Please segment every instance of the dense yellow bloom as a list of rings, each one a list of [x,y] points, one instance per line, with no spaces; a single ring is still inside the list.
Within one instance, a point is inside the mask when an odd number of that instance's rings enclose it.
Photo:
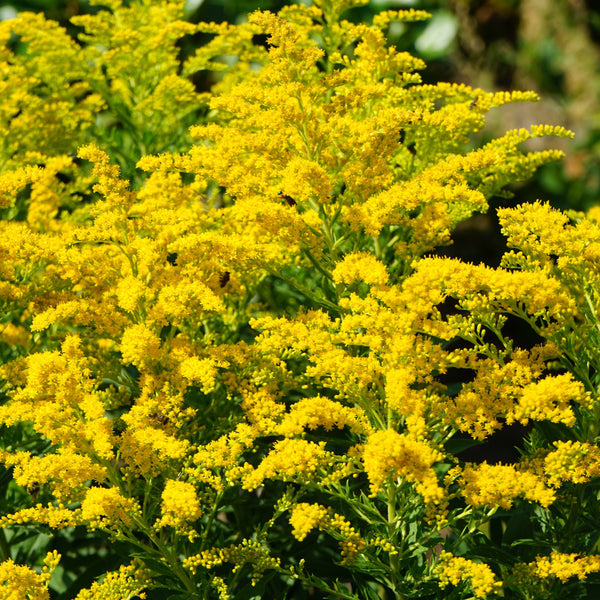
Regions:
[[[95,453],[102,458],[110,458],[113,454],[113,438],[111,425],[105,414],[104,397],[95,388],[95,383],[90,377],[90,359],[84,356],[81,346],[81,339],[77,336],[68,336],[63,343],[61,352],[45,352],[29,355],[26,360],[26,384],[13,392],[11,403],[0,407],[0,421],[8,425],[13,424],[21,420],[33,422],[34,429],[56,444],[63,444],[70,449],[78,449],[85,454]]]
[[[86,314],[89,315],[92,311],[90,304],[84,300],[82,301],[73,300],[71,301],[60,302],[55,306],[37,314],[33,320],[31,327],[33,332],[37,332],[42,331],[48,328],[52,325],[68,319],[80,319],[84,323],[88,323],[92,320],[82,315]]]
[[[549,484],[553,486],[560,486],[563,481],[569,481],[575,483],[584,483],[593,478],[600,476],[600,450],[598,446],[587,443],[568,441],[564,442],[560,441],[554,443],[555,449],[544,457],[544,470]]]
[[[415,273],[405,281],[404,288],[414,299],[417,306],[422,305],[424,300],[432,305],[439,303],[449,296],[460,297],[460,306],[468,310],[487,312],[492,308],[509,310],[523,305],[529,313],[535,316],[546,315],[557,318],[567,318],[576,312],[575,302],[557,279],[542,271],[537,271],[528,273],[498,269],[492,269],[483,265],[472,265],[451,259],[432,258],[421,260],[415,264]]]
[[[600,571],[600,556],[581,556],[575,553],[569,554],[553,552],[548,556],[537,557],[535,562],[530,565],[533,569],[535,576],[544,579],[555,576],[564,583],[569,579],[573,577],[580,579],[585,579],[588,574]]]
[[[574,381],[570,373],[556,376],[549,376],[536,382],[528,384],[523,390],[516,406],[511,413],[515,419],[527,423],[528,419],[543,420],[554,422],[562,422],[571,426],[575,424],[575,416],[570,402],[586,403],[586,395],[583,385],[579,382]]]
[[[41,457],[31,456],[29,452],[11,453],[0,451],[0,459],[6,466],[14,466],[14,478],[16,483],[24,487],[48,485],[53,495],[60,503],[67,504],[81,499],[86,490],[85,483],[91,480],[101,483],[106,479],[106,468],[92,461],[90,457],[77,454],[62,447],[57,453],[47,454]]]
[[[461,493],[468,503],[476,507],[489,506],[498,506],[509,510],[518,496],[547,507],[553,503],[556,497],[555,492],[546,486],[542,478],[531,472],[520,470],[510,465],[490,465],[485,462],[477,466],[467,465],[464,469],[460,478]]]
[[[170,564],[170,586],[200,597],[236,598],[248,569],[252,584],[268,569],[313,585],[301,554],[309,545],[289,543],[289,531],[277,519],[290,509],[291,536],[302,542],[314,528],[339,543],[342,565],[367,585],[410,585],[419,569],[438,576],[442,587],[467,583],[479,599],[500,588],[488,566],[443,553],[434,571],[422,556],[433,545],[432,527],[421,516],[456,519],[456,534],[484,524],[487,507],[509,509],[518,497],[548,507],[573,485],[599,477],[600,452],[594,443],[530,441],[544,447],[517,466],[463,465],[450,451],[456,429],[482,440],[508,422],[548,421],[582,431],[581,439],[596,439],[583,421],[595,415],[600,229],[593,216],[566,215],[539,203],[500,211],[501,223],[513,249],[498,269],[427,255],[448,242],[460,221],[487,208],[487,199],[559,155],[559,151],[523,152],[521,144],[536,136],[571,136],[563,127],[538,126],[512,131],[476,150],[471,145],[490,108],[538,98],[532,92],[487,92],[460,84],[421,84],[423,61],[388,44],[384,30],[394,22],[427,19],[425,11],[385,11],[366,24],[341,18],[347,8],[368,5],[368,0],[323,0],[286,7],[277,15],[257,10],[242,25],[183,22],[183,1],[94,0],[95,13],[73,17],[77,40],[40,15],[25,14],[0,24],[0,206],[6,219],[0,223],[0,350],[2,354],[0,426],[12,428],[0,460],[13,474],[11,493],[37,505],[0,517],[0,526],[83,527],[108,530],[157,566],[151,582],[137,566],[124,567],[79,593],[77,600],[143,597],[143,589],[165,585],[160,564]],[[11,592],[47,599],[47,569],[38,575],[9,561],[0,565]],[[559,554],[535,566],[562,579],[598,570],[593,557],[577,558],[570,572]],[[520,349],[505,327],[508,314],[527,321],[543,341],[529,350]],[[198,94],[195,72],[220,71],[212,90]],[[183,37],[197,34],[211,39],[188,58]],[[462,516],[445,508],[462,497],[467,506]],[[272,540],[292,553],[278,558],[270,548]],[[455,464],[445,490],[439,473]],[[192,557],[185,537],[202,541]],[[249,504],[241,524],[235,502]],[[288,481],[288,491],[268,506]],[[551,372],[558,358],[564,371]]]
[[[161,497],[162,503],[162,517],[156,524],[157,527],[166,526],[177,527],[191,523],[199,518],[202,512],[195,489],[191,484],[184,481],[173,480],[169,479],[166,483]]]
[[[388,280],[388,275],[385,266],[369,253],[359,253],[355,254],[350,254],[344,257],[343,261],[337,264],[332,274],[334,283],[344,283],[348,285],[357,282],[363,282],[368,284],[385,285]]]
[[[198,465],[200,469],[207,468],[232,467],[237,465],[240,457],[244,451],[251,447],[259,433],[255,427],[245,424],[240,424],[232,431],[226,435],[203,446],[198,448],[197,452],[194,456],[194,462]]]
[[[363,451],[363,457],[364,469],[369,478],[372,495],[379,492],[387,481],[401,477],[415,484],[415,488],[424,498],[427,503],[440,503],[443,498],[443,491],[437,482],[437,476],[431,467],[442,458],[441,453],[425,443],[414,439],[406,435],[399,434],[393,430],[389,429],[375,432],[368,438]]]
[[[116,291],[118,300],[118,306],[126,311],[133,313],[140,308],[140,301],[144,299],[147,291],[147,285],[140,279],[131,275],[125,277],[118,283]]]
[[[515,404],[531,381],[542,373],[543,365],[534,360],[530,354],[524,351],[513,354],[511,361],[501,366],[494,360],[482,360],[477,362],[477,373],[473,381],[463,385],[461,390],[447,405],[446,418],[452,419],[458,428],[469,433],[476,439],[483,439],[501,427],[500,417],[505,417],[507,421],[511,422],[518,418]],[[517,413],[523,420],[523,410]]]
[[[493,595],[502,587],[502,583],[496,579],[495,575],[488,565],[474,562],[463,557],[457,557],[447,552],[443,552],[440,556],[436,571],[440,581],[440,587],[443,589],[451,584],[456,586],[463,582],[468,583],[473,592],[475,598],[486,598]]]
[[[317,476],[317,470],[333,466],[335,459],[335,455],[325,449],[325,442],[316,443],[297,439],[285,439],[275,443],[273,448],[255,469],[249,469],[242,482],[242,487],[247,490],[253,490],[260,486],[266,479],[279,479],[285,481],[309,481]]]
[[[563,585],[575,577],[580,580],[585,580],[589,574],[600,572],[600,557],[596,555],[584,556],[574,553],[563,553],[552,551],[548,556],[537,556],[534,562],[515,564],[507,578],[510,581],[520,589],[526,591],[530,590],[534,593],[542,594],[548,590],[551,586],[556,585],[556,579],[560,580]]]
[[[115,488],[91,487],[87,492],[85,497],[81,504],[80,517],[83,523],[87,524],[92,529],[98,528],[119,529],[124,526],[129,528],[134,524],[134,519],[139,512],[139,507],[134,499],[125,497]]]
[[[135,424],[122,433],[119,440],[121,451],[121,456],[127,471],[142,474],[146,476],[153,476],[161,472],[165,466],[165,461],[181,459],[185,456],[190,446],[190,442],[186,439],[180,439],[157,427],[155,423],[144,426]]]
[[[124,331],[121,342],[121,352],[125,363],[133,364],[141,368],[148,366],[161,357],[160,339],[153,331],[143,324],[138,324],[130,327]]]
[[[400,365],[387,369],[385,375],[385,396],[388,406],[403,415],[418,415],[422,414],[426,403],[425,394],[421,391],[414,390],[410,387],[417,380],[417,374],[414,368],[409,365]]]
[[[242,407],[248,420],[252,424],[255,435],[261,432],[267,435],[277,430],[281,416],[285,413],[285,405],[277,400],[277,395],[266,387],[262,387],[255,391],[243,391],[243,398]]]
[[[77,514],[73,511],[64,507],[48,506],[44,506],[38,503],[33,507],[20,510],[12,514],[0,517],[0,527],[9,527],[12,525],[18,525],[36,523],[45,524],[54,529],[59,529],[67,527],[74,527],[80,524]]]
[[[158,312],[157,316],[162,315],[166,316],[169,320],[177,321],[191,314],[203,311],[218,311],[223,310],[224,306],[222,302],[214,292],[207,286],[199,282],[187,281],[184,277],[181,281],[175,284],[168,284],[163,286],[158,295],[158,301],[156,307]]]
[[[266,569],[278,569],[281,559],[271,556],[267,547],[258,541],[245,539],[240,543],[221,548],[214,548],[186,558],[183,563],[184,567],[195,573],[199,566],[209,569],[227,562],[233,565],[232,569],[234,573],[240,570],[244,564],[251,563],[258,578]]]
[[[598,241],[600,234],[598,226],[584,220],[574,226],[570,222],[569,218],[566,214],[554,209],[548,204],[537,201],[531,204],[501,209],[498,213],[505,234],[510,247],[518,248],[520,252],[537,261],[540,266],[547,267],[552,265],[552,255],[559,257],[563,267],[573,267],[586,262],[586,254]]]
[[[144,570],[134,565],[121,565],[117,572],[108,572],[101,583],[95,582],[90,588],[80,591],[74,600],[114,600],[118,598],[121,600],[132,600],[135,598],[146,599],[146,594],[142,591],[147,588],[148,578]]]
[[[283,418],[281,423],[276,430],[283,435],[290,436],[302,433],[305,429],[312,430],[321,427],[328,431],[333,428],[342,429],[347,425],[352,433],[363,434],[368,433],[372,430],[362,409],[346,407],[337,402],[321,397],[302,399],[292,406],[289,413]]]
[[[191,357],[181,361],[180,370],[182,375],[191,382],[199,384],[204,393],[209,393],[214,389],[217,372],[217,362],[210,358],[201,359],[197,357]]]
[[[299,503],[293,509],[289,519],[290,524],[292,527],[292,533],[297,540],[303,541],[310,531],[316,528],[322,529],[327,521],[328,513],[327,508],[319,504]]]
[[[15,564],[12,559],[8,559],[0,564],[0,589],[3,599],[10,600],[49,600],[48,583],[53,572],[60,560],[60,555],[55,551],[47,553],[44,559],[44,565],[39,573],[23,565]]]

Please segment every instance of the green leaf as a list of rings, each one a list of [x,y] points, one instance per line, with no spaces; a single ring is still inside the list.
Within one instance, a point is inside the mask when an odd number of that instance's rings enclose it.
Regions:
[[[533,538],[533,528],[531,522],[531,514],[517,508],[507,522],[503,537],[503,544],[510,545],[516,541],[525,538]]]
[[[508,549],[505,550],[500,548],[494,547],[489,543],[487,544],[483,544],[476,546],[470,550],[469,555],[470,558],[479,558],[485,561],[486,559],[503,565],[507,565],[511,566],[518,562],[518,557]]]
[[[465,450],[481,445],[480,441],[469,438],[452,438],[446,442],[444,446],[447,451],[448,452],[455,455]]]

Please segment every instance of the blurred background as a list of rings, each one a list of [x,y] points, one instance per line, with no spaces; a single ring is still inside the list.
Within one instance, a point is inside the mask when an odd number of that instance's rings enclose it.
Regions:
[[[349,19],[369,21],[372,15],[382,10],[414,7],[429,10],[434,17],[428,22],[405,25],[396,22],[390,31],[390,39],[397,47],[422,57],[429,65],[423,76],[429,82],[444,80],[464,83],[489,90],[535,90],[541,97],[541,102],[510,105],[491,111],[483,138],[500,135],[508,129],[539,123],[560,124],[572,129],[576,135],[574,140],[542,139],[537,144],[563,148],[566,160],[541,168],[534,180],[516,189],[519,201],[548,200],[558,208],[584,210],[600,200],[600,10],[596,1],[586,0],[372,0],[368,6],[350,10]],[[258,8],[276,11],[289,2],[277,0],[187,0],[185,11],[190,21],[220,21],[239,22],[249,12]],[[0,19],[12,18],[18,10],[40,12],[70,28],[69,19],[73,15],[98,11],[86,0],[12,0],[0,4]],[[191,52],[191,46],[203,40],[186,40],[181,53]]]

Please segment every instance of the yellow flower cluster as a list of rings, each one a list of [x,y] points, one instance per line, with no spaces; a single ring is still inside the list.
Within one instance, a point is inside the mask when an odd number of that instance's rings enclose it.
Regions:
[[[81,340],[76,334],[65,338],[61,351],[33,353],[28,356],[25,362],[25,384],[14,393],[11,405],[0,406],[0,422],[10,425],[24,419],[33,423],[35,430],[54,443],[64,445],[66,454],[81,452],[85,456],[107,459],[112,458],[114,438],[110,424],[105,416],[104,396],[98,391],[90,377],[90,360],[84,356],[81,346]],[[93,478],[100,477],[102,470],[83,459],[88,473]],[[40,474],[39,480],[44,482],[48,477]],[[41,461],[42,472],[45,464]]]
[[[476,599],[494,594],[500,586],[489,566],[444,553],[433,570],[424,558],[439,537],[431,522],[436,518],[452,520],[457,532],[482,529],[491,510],[525,501],[546,508],[600,475],[597,427],[600,227],[594,217],[557,211],[542,202],[498,211],[510,248],[498,269],[436,255],[463,219],[487,209],[487,199],[561,155],[554,150],[526,153],[522,144],[535,136],[571,136],[564,128],[540,125],[512,131],[478,149],[471,144],[490,108],[538,98],[531,92],[487,92],[460,84],[422,84],[423,61],[388,45],[384,31],[394,23],[427,19],[425,11],[385,11],[366,24],[341,18],[345,10],[368,0],[321,0],[253,14],[241,25],[184,22],[183,2],[95,0],[96,12],[71,19],[80,32],[76,41],[55,23],[28,13],[0,24],[1,109],[0,220],[0,425],[11,430],[0,450],[0,462],[13,472],[12,491],[27,504],[0,519],[7,529],[35,524],[100,529],[131,545],[153,565],[169,565],[172,584],[189,597],[236,597],[247,564],[254,582],[268,569],[337,594],[308,573],[300,554],[277,558],[272,548],[289,547],[289,530],[274,523],[289,509],[292,537],[301,541],[316,528],[341,546],[341,566],[396,590],[436,573],[442,587],[467,583]],[[462,464],[452,448],[458,430],[479,441],[515,421],[535,428],[519,465]],[[140,596],[146,587],[163,585],[159,568],[150,581],[133,565],[80,592],[78,600]],[[0,572],[36,597],[47,598],[47,577],[6,560]],[[562,555],[535,563],[557,577],[596,572],[594,556],[573,558],[578,570],[569,571]],[[520,318],[540,339],[533,348],[511,338],[508,318]],[[184,60],[180,40],[199,33],[209,41]],[[211,91],[197,92],[198,71],[219,71]],[[205,570],[223,566],[218,578]],[[200,544],[191,557],[189,540]]]
[[[436,572],[439,578],[440,586],[443,589],[451,584],[456,586],[462,583],[468,583],[473,592],[474,598],[486,598],[493,595],[502,588],[502,583],[496,579],[495,575],[488,565],[482,563],[478,563],[461,557],[457,557],[447,552],[443,552],[440,556],[438,565],[436,567]]]
[[[347,407],[337,402],[320,396],[312,398],[302,399],[293,405],[290,410],[282,419],[281,423],[274,430],[285,436],[291,436],[300,434],[306,430],[313,430],[322,426],[327,432],[333,428],[342,429],[347,426],[353,434],[368,434],[372,429],[364,412],[358,407]]]
[[[160,338],[144,324],[138,324],[127,328],[123,333],[121,344],[121,351],[125,364],[133,364],[139,368],[143,368],[150,365],[161,357],[160,346]]]
[[[0,517],[0,527],[7,528],[16,525],[36,524],[36,523],[48,525],[51,529],[59,529],[69,527],[74,527],[80,524],[77,513],[69,508],[52,506],[44,506],[39,503],[33,507],[22,509],[12,514]]]
[[[231,596],[229,594],[228,588],[226,584],[222,578],[216,576],[212,578],[211,585],[218,595],[218,600],[231,600]]]
[[[162,430],[161,422],[168,418],[162,413],[156,413],[154,418],[150,414],[148,418],[152,418],[157,422],[150,425],[143,426],[131,418],[131,428],[122,433],[120,440],[121,450],[120,457],[123,461],[124,473],[137,473],[149,476],[162,472],[165,468],[165,463],[171,460],[180,460],[184,458],[190,446],[189,440],[180,439]]]
[[[258,541],[245,539],[241,543],[222,548],[214,548],[186,558],[182,565],[194,574],[200,566],[206,569],[211,569],[224,563],[230,563],[233,565],[232,569],[234,573],[238,571],[247,563],[252,564],[256,574],[259,578],[267,569],[277,569],[280,564],[280,559],[271,556],[267,547]]]
[[[48,586],[52,573],[57,567],[61,557],[56,551],[47,553],[43,561],[43,565],[40,574],[24,565],[18,565],[11,559],[6,560],[0,564],[0,586],[3,596],[6,600],[19,600],[23,599],[32,600],[49,600],[50,596],[48,590]]]
[[[480,465],[467,465],[461,473],[460,482],[461,493],[468,503],[476,507],[488,506],[492,507],[497,506],[507,509],[511,508],[517,497],[521,497],[546,507],[554,502],[556,495],[554,491],[548,487],[543,478],[530,471],[518,469],[511,465],[491,465],[484,463]]]
[[[321,529],[326,525],[328,513],[327,508],[318,504],[302,503],[298,503],[293,509],[289,519],[290,524],[292,527],[292,534],[297,540],[302,541],[305,539],[309,532],[316,528]]]
[[[556,376],[549,376],[527,385],[524,389],[513,412],[515,419],[527,423],[528,419],[543,420],[554,422],[561,422],[571,426],[575,424],[575,417],[571,403],[587,404],[587,398],[584,387],[580,382],[576,382],[570,374],[564,374]]]
[[[365,541],[346,518],[319,504],[299,503],[293,508],[289,521],[292,526],[292,533],[297,540],[302,541],[312,529],[316,528],[329,533],[338,540],[341,548],[342,564],[349,564],[356,560],[357,556],[368,546]]]
[[[93,462],[91,458],[66,449],[62,446],[57,453],[50,453],[41,457],[33,456],[28,452],[11,453],[0,451],[0,459],[5,465],[14,467],[13,477],[17,484],[24,487],[35,486],[39,488],[44,485],[48,485],[56,499],[61,503],[65,505],[82,499],[87,489],[86,484],[89,481],[103,482],[106,478],[107,472],[106,467]]]
[[[402,477],[415,484],[415,488],[423,497],[426,503],[440,504],[444,497],[444,490],[439,486],[435,472],[431,467],[442,458],[442,454],[437,450],[422,442],[388,429],[375,432],[368,438],[363,450],[363,457],[364,469],[369,479],[372,494],[376,494],[388,482],[392,485],[396,485],[395,480]]]
[[[261,485],[268,479],[279,479],[285,481],[310,481],[315,478],[320,470],[325,470],[333,465],[335,460],[335,455],[325,449],[325,442],[316,443],[299,439],[285,439],[275,443],[273,448],[254,470],[249,463],[242,480],[242,487],[247,490],[253,490]]]
[[[417,306],[423,305],[425,301],[432,304],[438,303],[448,296],[459,298],[461,308],[484,314],[492,309],[505,310],[522,306],[533,316],[544,315],[558,319],[571,317],[576,311],[575,303],[558,279],[541,270],[529,273],[499,269],[493,269],[484,265],[473,265],[452,259],[432,258],[421,260],[415,264],[415,273],[405,282],[405,288],[410,290]],[[419,297],[422,292],[426,294],[424,298]]]
[[[478,368],[474,379],[463,386],[459,393],[447,405],[447,418],[452,420],[460,430],[466,431],[476,439],[484,439],[502,426],[499,417],[504,417],[509,422],[515,421],[514,406],[524,387],[542,373],[543,363],[534,360],[528,352],[515,352],[511,360],[502,365],[493,359],[472,361]]]
[[[520,563],[515,566],[515,572],[522,578],[527,577],[539,580],[551,580],[555,578],[559,579],[562,583],[566,583],[570,579],[576,577],[580,580],[586,579],[589,574],[600,571],[600,557],[596,555],[584,556],[574,553],[567,554],[553,551],[547,556],[538,556],[534,562],[528,563]]]
[[[134,521],[140,510],[135,499],[124,497],[119,490],[114,488],[90,487],[81,503],[80,520],[91,528],[119,529],[124,526],[128,528],[134,526]]]
[[[358,555],[365,549],[367,545],[360,535],[345,517],[334,512],[329,518],[327,523],[328,529],[336,537],[341,541],[339,543],[341,548],[342,564],[349,564],[355,561]]]
[[[593,478],[600,476],[600,448],[596,445],[573,441],[559,442],[553,442],[556,449],[547,454],[544,460],[544,471],[550,485],[558,487],[565,481],[579,484],[584,483]]]
[[[13,19],[3,21],[0,25],[0,57],[3,67],[2,89],[5,100],[0,126],[5,143],[2,148],[0,161],[4,168],[12,168],[26,164],[35,164],[38,157],[66,154],[83,141],[86,133],[92,128],[96,113],[106,106],[101,96],[90,84],[77,43],[57,23],[44,19],[42,14],[24,13]],[[23,53],[14,53],[9,50],[8,42],[12,34],[19,36],[28,49]],[[41,122],[45,131],[44,135],[38,135]]]
[[[79,592],[74,600],[113,600],[117,598],[127,599],[138,598],[142,600],[146,599],[146,593],[142,590],[146,589],[149,581],[148,574],[144,569],[132,564],[133,565],[121,565],[118,571],[107,573],[101,583],[94,582],[89,589],[85,589]]]
[[[348,285],[358,281],[371,285],[385,285],[388,280],[388,275],[385,266],[380,262],[371,254],[366,253],[350,254],[346,255],[342,261],[336,264],[332,275],[334,283],[344,283]]]
[[[172,480],[167,480],[161,497],[162,501],[162,516],[154,526],[159,527],[168,526],[176,528],[183,527],[194,522],[201,516],[202,512],[194,486],[184,481]]]

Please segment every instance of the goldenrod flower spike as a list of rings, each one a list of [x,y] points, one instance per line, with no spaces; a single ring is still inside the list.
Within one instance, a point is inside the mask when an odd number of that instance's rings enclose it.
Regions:
[[[534,92],[490,92],[455,83],[422,84],[423,60],[389,45],[385,34],[392,23],[426,20],[426,11],[386,10],[365,23],[348,20],[346,10],[368,6],[367,0],[323,0],[252,13],[244,24],[187,23],[181,1],[94,0],[97,11],[72,18],[77,40],[56,24],[30,12],[0,23],[0,379],[0,461],[11,478],[0,522],[0,586],[9,598],[49,598],[58,589],[50,577],[60,558],[36,538],[40,527],[72,543],[73,553],[98,543],[118,568],[76,593],[76,600],[135,599],[154,589],[180,598],[292,597],[300,587],[328,597],[356,600],[380,594],[395,598],[451,594],[452,598],[559,597],[563,583],[584,598],[599,570],[591,528],[600,508],[595,488],[600,472],[598,388],[600,368],[600,217],[557,210],[542,202],[501,208],[498,215],[509,246],[498,268],[442,257],[458,225],[562,153],[555,150],[526,152],[526,141],[539,136],[571,137],[566,128],[538,124],[510,131],[476,148],[489,111],[505,104],[539,99]],[[530,428],[515,463],[465,462],[460,449],[472,442],[493,443],[493,435],[515,424]],[[64,582],[79,577],[64,560]],[[25,548],[31,550],[31,565],[19,564]]]

